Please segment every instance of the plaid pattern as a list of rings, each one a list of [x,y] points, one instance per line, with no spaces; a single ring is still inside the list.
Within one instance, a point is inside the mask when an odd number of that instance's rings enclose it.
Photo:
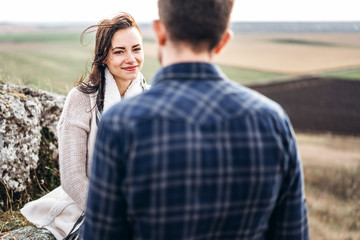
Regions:
[[[117,105],[103,115],[98,132],[90,180],[90,186],[83,235],[83,239],[151,239],[162,240],[191,239],[195,240],[210,239],[309,239],[306,204],[303,188],[303,173],[291,125],[285,113],[276,103],[251,90],[228,81],[215,65],[203,63],[181,63],[164,68],[155,77],[151,89],[145,93]]]

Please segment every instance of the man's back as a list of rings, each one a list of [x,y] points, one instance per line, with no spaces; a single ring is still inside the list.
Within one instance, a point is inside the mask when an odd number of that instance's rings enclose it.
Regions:
[[[272,239],[298,239],[307,232],[307,222],[302,185],[301,165],[291,127],[285,114],[277,104],[250,90],[225,80],[213,65],[204,63],[184,63],[173,65],[164,69],[156,76],[151,89],[145,93],[113,108],[102,118],[92,173],[98,177],[92,178],[87,215],[92,215],[91,209],[103,208],[102,223],[94,223],[93,230],[87,233],[101,235],[101,228],[110,223],[114,228],[109,234],[114,237],[122,234],[138,239],[263,239],[267,238]],[[96,161],[97,157],[104,162]]]

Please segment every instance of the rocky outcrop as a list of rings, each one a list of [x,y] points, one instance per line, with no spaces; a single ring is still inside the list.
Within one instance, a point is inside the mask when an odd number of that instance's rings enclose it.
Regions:
[[[52,184],[59,185],[58,166],[58,158],[56,126],[60,116],[66,97],[40,90],[37,90],[25,87],[0,84],[0,196],[0,208],[6,208],[10,204],[13,199],[9,199],[12,195],[26,191],[32,199],[31,193],[41,195],[31,190],[36,185],[40,190],[45,191],[50,190]],[[37,168],[41,165],[41,169]]]
[[[44,229],[39,229],[33,226],[28,226],[16,230],[11,232],[12,233],[7,234],[2,237],[2,240],[30,240],[28,239],[35,240],[55,240],[55,238],[48,230]]]

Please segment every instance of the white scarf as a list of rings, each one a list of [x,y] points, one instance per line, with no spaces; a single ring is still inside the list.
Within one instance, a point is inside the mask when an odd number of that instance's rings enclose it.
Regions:
[[[122,99],[114,78],[108,68],[106,68],[105,71],[105,90],[104,101],[103,112],[104,112],[110,108],[115,104],[121,101]],[[132,81],[125,93],[123,97],[123,98],[127,98],[135,96],[143,92],[147,87],[143,80],[144,79],[143,75],[139,72],[137,78]]]

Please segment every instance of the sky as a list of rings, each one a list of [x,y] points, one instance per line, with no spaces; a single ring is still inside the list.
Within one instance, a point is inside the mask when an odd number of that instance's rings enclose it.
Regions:
[[[47,23],[60,22],[91,22],[96,23],[105,18],[110,18],[120,11],[131,13],[137,22],[149,22],[158,18],[157,5],[157,0],[51,0],[0,0],[0,22],[43,22]],[[236,0],[231,19],[233,21],[360,21],[360,15],[358,9],[360,9],[360,0]]]

